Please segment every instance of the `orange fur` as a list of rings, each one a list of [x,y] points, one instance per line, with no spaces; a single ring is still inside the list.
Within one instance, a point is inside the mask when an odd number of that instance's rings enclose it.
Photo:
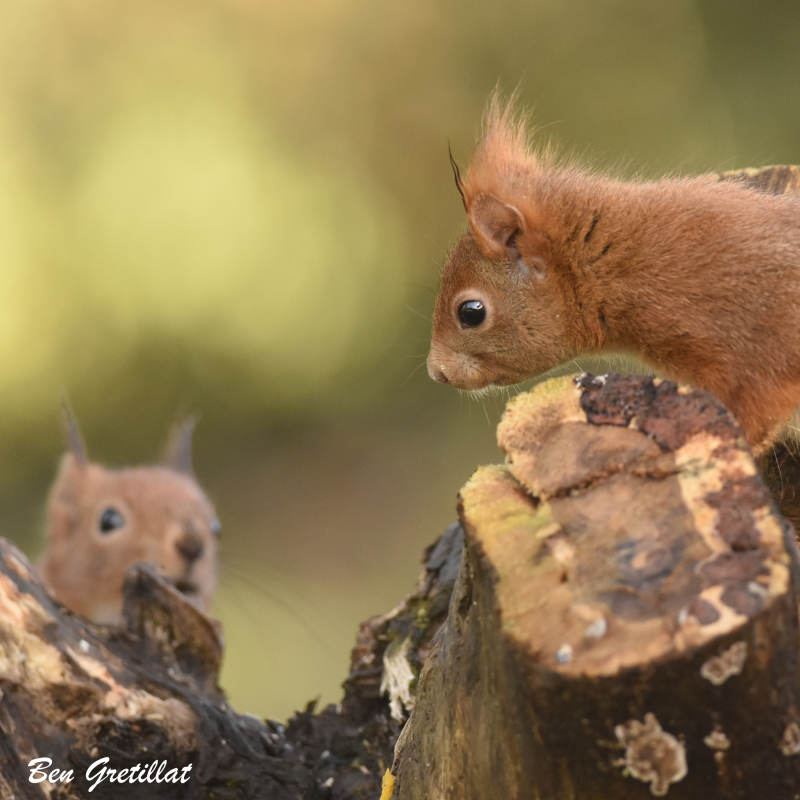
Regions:
[[[754,449],[761,450],[774,440],[800,402],[800,198],[790,195],[770,195],[713,176],[628,183],[557,163],[551,154],[530,152],[523,124],[495,98],[488,112],[484,135],[460,184],[470,225],[444,265],[434,312],[429,372],[434,379],[467,389],[509,385],[542,373],[582,353],[630,351],[670,378],[687,381],[718,396],[737,417]],[[458,315],[466,300],[480,301],[486,320],[470,328]]]
[[[134,563],[149,561],[159,565],[163,575],[203,611],[208,611],[216,583],[217,534],[218,526],[214,509],[191,473],[189,441],[192,423],[187,424],[174,437],[167,465],[113,470],[89,462],[74,420],[68,413],[70,451],[65,455],[48,500],[48,547],[39,565],[43,577],[59,600],[78,613],[101,624],[120,624],[122,620],[122,587],[125,574]],[[122,523],[106,531],[109,521]]]

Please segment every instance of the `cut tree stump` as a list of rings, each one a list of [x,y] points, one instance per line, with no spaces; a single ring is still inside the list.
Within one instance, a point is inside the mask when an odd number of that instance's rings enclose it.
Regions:
[[[553,380],[511,400],[498,430],[498,442],[507,455],[507,465],[481,468],[460,492],[460,514],[465,533],[465,553],[446,624],[421,673],[413,712],[396,748],[396,798],[510,798],[618,800],[667,795],[674,798],[800,798],[800,681],[798,677],[798,558],[794,529],[779,516],[736,422],[712,396],[649,377],[586,376]]]

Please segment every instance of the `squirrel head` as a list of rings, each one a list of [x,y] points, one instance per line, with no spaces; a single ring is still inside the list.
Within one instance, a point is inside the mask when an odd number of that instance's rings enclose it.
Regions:
[[[468,390],[510,385],[557,366],[573,354],[568,342],[569,307],[553,244],[558,235],[544,211],[552,167],[550,154],[533,155],[529,152],[523,122],[514,119],[510,104],[502,107],[496,95],[489,106],[484,134],[463,179],[453,163],[457,183],[470,225],[453,249],[444,265],[434,309],[432,341],[427,368],[432,379]]]
[[[218,523],[215,510],[195,479],[191,466],[191,436],[194,425],[193,418],[173,430],[164,465],[114,470],[89,462],[74,416],[66,410],[69,450],[62,458],[59,471],[49,496],[47,530],[48,546],[39,567],[57,599],[84,617],[101,624],[122,623],[122,584],[126,572],[134,563],[150,561],[158,565],[166,578],[201,610],[208,611],[216,584]]]

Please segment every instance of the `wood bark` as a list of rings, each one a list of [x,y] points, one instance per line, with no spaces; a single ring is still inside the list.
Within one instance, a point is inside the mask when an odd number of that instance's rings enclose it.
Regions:
[[[284,724],[234,712],[216,683],[223,647],[218,625],[201,613],[147,564],[135,567],[125,584],[125,628],[113,629],[87,623],[52,599],[24,555],[10,541],[0,541],[0,800],[155,798],[235,800],[354,800],[379,797],[382,776],[392,762],[393,750],[414,682],[403,687],[399,677],[385,693],[380,684],[398,663],[418,673],[434,634],[445,618],[452,588],[461,563],[461,528],[455,524],[425,553],[425,566],[415,591],[390,613],[368,620],[361,627],[342,704],[317,712],[313,703]],[[116,771],[166,761],[169,769],[192,765],[186,784],[101,782],[91,791],[86,769],[105,756]],[[29,761],[43,756],[52,760],[50,767],[73,773],[71,782],[31,783]]]
[[[0,539],[0,796],[4,800],[65,800],[69,798],[138,798],[306,800],[375,797],[379,793],[380,776],[389,760],[398,728],[384,703],[385,715],[364,713],[357,698],[350,699],[350,711],[361,720],[355,721],[333,706],[315,714],[313,704],[285,725],[235,713],[215,683],[223,648],[218,628],[145,564],[134,568],[126,584],[126,629],[109,629],[91,624],[71,613],[51,598],[24,556],[10,543]],[[105,756],[117,771],[164,761],[169,769],[191,766],[186,783],[116,783],[106,779],[90,791],[89,766]],[[50,767],[73,773],[70,781],[30,783],[29,761],[43,756],[52,760]]]
[[[511,402],[497,434],[507,465],[480,469],[460,493],[460,511],[466,535],[465,554],[443,633],[423,668],[413,713],[397,747],[397,798],[641,798],[653,795],[680,798],[790,798],[800,795],[800,687],[798,676],[798,559],[793,528],[779,516],[737,425],[723,407],[707,394],[644,377],[586,377],[548,382]]]

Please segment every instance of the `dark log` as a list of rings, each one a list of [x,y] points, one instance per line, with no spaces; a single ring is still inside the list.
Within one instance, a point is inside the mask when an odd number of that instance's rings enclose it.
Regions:
[[[624,800],[664,794],[677,798],[792,798],[800,795],[800,683],[798,679],[798,558],[793,528],[780,519],[737,425],[723,407],[709,395],[643,376],[553,380],[512,401],[497,433],[508,464],[479,469],[460,495],[460,514],[466,534],[465,559],[455,587],[445,628],[423,668],[413,713],[397,747],[398,798],[580,798]]]
[[[316,713],[313,703],[285,725],[235,713],[216,684],[223,646],[218,625],[190,604],[151,567],[143,564],[133,569],[125,585],[125,629],[114,629],[88,624],[51,598],[26,558],[9,541],[0,541],[0,799],[85,798],[180,798],[292,800],[353,800],[379,797],[382,775],[392,763],[394,744],[406,714],[402,698],[410,705],[416,678],[434,634],[446,615],[451,591],[460,564],[462,535],[456,524],[428,550],[418,588],[391,613],[363,623],[343,704]],[[107,766],[118,771],[165,761],[169,770],[191,766],[185,783],[115,783],[107,778],[90,791],[93,781],[85,776],[93,763],[108,756]],[[31,783],[29,761],[49,757],[48,774],[54,769],[73,773],[70,782]],[[380,683],[390,674],[391,697],[385,697]],[[401,674],[413,675],[411,684],[402,685]]]
[[[282,728],[234,713],[215,686],[222,648],[217,627],[146,566],[137,566],[127,582],[125,611],[130,627],[127,631],[107,629],[87,623],[52,600],[25,558],[8,542],[0,541],[0,767],[0,797],[7,798],[132,798],[268,797],[284,800],[315,796],[315,776],[299,758],[285,758],[287,742]],[[87,777],[88,767],[105,756],[115,770],[146,767],[154,762],[168,762],[161,776],[191,765],[185,783],[113,783],[108,777],[89,792],[99,766]],[[73,771],[70,782],[30,782],[29,760],[48,757],[53,762],[47,770]]]
[[[0,539],[0,797],[4,800],[87,798],[187,798],[295,800],[329,800],[378,796],[381,775],[390,762],[393,743],[399,728],[383,702],[384,716],[365,714],[354,696],[348,706],[361,723],[356,723],[332,706],[316,715],[312,704],[286,726],[235,713],[227,704],[216,683],[222,647],[217,625],[199,612],[147,565],[136,566],[125,585],[127,629],[109,629],[90,624],[51,599],[25,557],[11,543]],[[116,772],[141,765],[132,777],[139,779],[150,764],[166,762],[159,782],[115,783],[108,777],[90,790],[102,765],[87,773],[92,764],[105,757]],[[70,782],[31,782],[30,760],[50,758],[46,771],[72,772]],[[188,778],[186,783],[165,783],[169,768]]]

